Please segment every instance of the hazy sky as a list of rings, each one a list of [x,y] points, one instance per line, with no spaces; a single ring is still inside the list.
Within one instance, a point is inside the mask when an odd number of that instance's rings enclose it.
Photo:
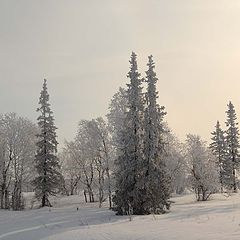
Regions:
[[[127,81],[126,77],[129,67],[128,61],[132,50],[138,54],[139,70],[144,75],[148,55],[153,54],[159,79],[160,104],[165,106],[168,113],[166,119],[173,130],[182,140],[188,132],[200,134],[204,139],[208,140],[218,118],[223,124],[225,120],[225,113],[228,101],[232,100],[240,120],[240,0],[232,0],[107,0],[0,0],[0,112],[15,112],[36,122],[39,93],[42,87],[43,79],[47,77],[50,99],[56,120],[60,144],[65,138],[69,140],[73,138],[77,128],[77,124],[80,119],[88,119],[105,115],[111,98],[120,86],[125,86]]]

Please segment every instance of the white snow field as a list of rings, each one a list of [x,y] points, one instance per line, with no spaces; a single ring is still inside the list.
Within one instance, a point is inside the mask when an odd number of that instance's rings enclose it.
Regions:
[[[21,212],[5,211],[0,211],[0,240],[37,240],[41,239],[48,240],[145,240],[171,240],[175,239],[182,240],[215,240],[231,240],[240,239],[240,194],[235,194],[229,197],[219,194],[215,194],[210,201],[204,202],[196,202],[193,195],[180,196],[172,198],[175,203],[172,204],[171,213],[163,215],[134,216],[131,222],[127,216],[116,216],[114,212],[110,211],[106,207],[99,209],[97,203],[91,204],[86,204],[82,202],[78,196],[65,197],[54,200],[55,207],[49,208],[26,210]],[[79,206],[79,211],[76,210]]]

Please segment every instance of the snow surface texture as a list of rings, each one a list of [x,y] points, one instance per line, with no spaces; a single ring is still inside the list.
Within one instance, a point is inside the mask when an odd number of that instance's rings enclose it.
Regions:
[[[240,239],[240,194],[235,194],[229,197],[218,194],[213,196],[211,200],[207,202],[196,202],[193,195],[177,196],[171,199],[175,202],[172,206],[171,213],[163,215],[134,216],[131,222],[127,216],[117,216],[106,208],[98,209],[97,204],[85,204],[81,202],[79,196],[66,197],[54,200],[55,207],[50,210],[47,208],[30,210],[26,210],[22,212],[4,211],[0,211],[0,240],[37,240],[41,239],[48,240],[128,240],[155,240],[171,240],[175,239],[182,240],[226,240],[230,240]],[[79,211],[76,210],[79,206]]]

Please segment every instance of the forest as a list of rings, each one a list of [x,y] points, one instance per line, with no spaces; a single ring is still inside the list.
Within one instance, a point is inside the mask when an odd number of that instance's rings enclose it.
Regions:
[[[51,196],[61,196],[82,195],[86,203],[97,202],[99,209],[106,202],[108,207],[120,215],[132,215],[161,214],[171,211],[171,195],[178,194],[194,193],[197,201],[207,201],[213,193],[231,194],[237,192],[239,187],[238,172],[240,166],[239,143],[239,132],[236,113],[232,102],[226,103],[226,121],[222,124],[216,119],[216,124],[210,134],[212,142],[208,143],[198,135],[188,134],[183,142],[178,139],[165,120],[167,109],[161,105],[161,93],[164,89],[157,90],[158,77],[156,73],[154,60],[152,54],[148,58],[145,75],[141,75],[138,69],[137,56],[133,51],[129,60],[128,85],[120,87],[111,100],[106,115],[93,119],[80,119],[75,137],[71,140],[65,141],[64,146],[58,150],[58,145],[54,115],[50,104],[51,100],[49,95],[54,89],[48,90],[45,78],[39,99],[39,107],[36,106],[39,117],[33,122],[23,116],[19,116],[15,113],[0,114],[0,209],[23,210],[25,206],[24,192],[34,192],[35,196],[33,202],[37,202],[37,207],[52,207]]]

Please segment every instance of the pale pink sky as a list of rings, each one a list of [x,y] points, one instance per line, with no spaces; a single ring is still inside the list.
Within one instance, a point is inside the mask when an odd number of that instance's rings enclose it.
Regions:
[[[166,118],[170,126],[182,140],[188,132],[199,134],[205,139],[209,140],[211,132],[218,118],[223,124],[225,117],[226,105],[230,99],[235,106],[240,120],[240,0],[126,0],[119,1],[109,0],[97,0],[41,0],[0,0],[0,113],[14,111],[35,121],[38,99],[44,76],[48,79],[50,97],[58,128],[59,140],[61,144],[64,138],[71,139],[74,135],[79,120],[106,115],[110,99],[120,86],[124,86],[127,80],[126,76],[129,66],[128,61],[132,50],[138,54],[139,70],[144,74],[147,56],[153,54],[156,64],[156,69],[159,79],[160,104],[166,106],[168,114]]]

